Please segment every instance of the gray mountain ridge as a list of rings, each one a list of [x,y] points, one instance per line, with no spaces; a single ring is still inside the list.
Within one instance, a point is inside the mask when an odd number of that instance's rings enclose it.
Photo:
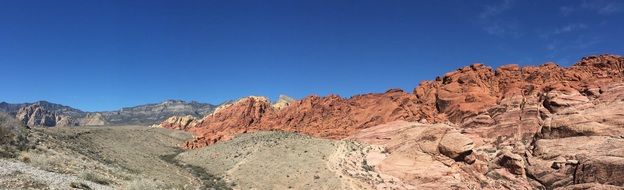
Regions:
[[[108,111],[88,112],[67,106],[46,101],[39,101],[32,103],[23,103],[13,104],[5,102],[0,102],[0,111],[5,112],[15,117],[29,127],[43,126],[47,127],[58,126],[106,125],[150,125],[158,123],[172,116],[176,116],[191,115],[197,117],[202,117],[213,112],[218,105],[216,105],[194,101],[172,100],[166,100],[160,103],[147,104],[130,107],[125,107],[115,111]]]

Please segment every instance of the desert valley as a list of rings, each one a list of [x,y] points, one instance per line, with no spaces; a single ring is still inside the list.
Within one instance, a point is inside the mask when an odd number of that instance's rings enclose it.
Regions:
[[[624,190],[624,12],[624,0],[485,0],[481,1],[451,0],[356,0],[183,0],[0,0],[0,183],[1,190],[361,190]]]
[[[361,94],[350,97],[311,95],[299,100],[284,96],[275,101],[259,96],[249,96],[217,105],[173,100],[107,112],[88,112],[44,101],[20,104],[0,103],[1,139],[0,158],[0,189],[549,189],[572,190],[599,189],[624,189],[624,58],[619,55],[604,55],[586,56],[568,68],[551,62],[533,66],[506,65],[495,68],[482,64],[472,64],[420,83],[411,91],[392,89],[382,93]]]

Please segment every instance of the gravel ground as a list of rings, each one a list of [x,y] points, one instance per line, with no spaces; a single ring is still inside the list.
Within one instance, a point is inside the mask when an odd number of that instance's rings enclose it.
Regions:
[[[7,189],[22,188],[25,184],[31,188],[37,188],[41,185],[43,185],[50,189],[77,189],[72,187],[72,182],[74,187],[78,187],[77,184],[85,185],[92,189],[99,190],[104,190],[113,189],[110,187],[101,185],[93,182],[82,180],[75,176],[50,172],[33,167],[21,162],[10,160],[0,159],[0,189]]]
[[[367,189],[364,184],[354,184],[353,179],[349,176],[334,162],[329,160],[334,157],[339,160],[341,156],[334,156],[338,147],[345,143],[291,133],[281,132],[255,132],[241,135],[233,139],[199,149],[183,152],[176,157],[180,162],[201,167],[213,174],[224,177],[229,184],[233,184],[233,189]]]

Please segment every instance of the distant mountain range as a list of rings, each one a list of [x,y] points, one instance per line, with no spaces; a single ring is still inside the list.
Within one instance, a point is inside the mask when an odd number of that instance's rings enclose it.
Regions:
[[[29,127],[42,126],[50,127],[55,126],[75,126],[98,125],[149,125],[159,123],[168,118],[174,116],[184,116],[189,115],[197,117],[202,117],[213,112],[217,105],[205,103],[201,103],[194,101],[188,102],[180,100],[168,100],[155,104],[149,104],[123,108],[116,111],[92,112],[88,112],[67,106],[44,101],[40,101],[32,103],[27,103],[13,104],[5,102],[0,102],[0,111],[10,114]]]

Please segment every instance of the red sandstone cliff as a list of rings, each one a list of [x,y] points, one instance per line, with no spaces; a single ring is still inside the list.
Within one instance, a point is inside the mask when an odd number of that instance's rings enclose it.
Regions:
[[[429,123],[450,122],[464,129],[466,133],[489,136],[505,135],[517,139],[530,138],[543,123],[544,115],[565,111],[563,107],[588,105],[587,96],[595,96],[600,93],[600,89],[610,84],[623,81],[624,72],[624,58],[611,55],[586,57],[569,68],[561,67],[551,62],[540,66],[520,67],[516,65],[507,65],[494,69],[481,64],[474,64],[446,74],[431,81],[423,81],[411,94],[398,90],[390,90],[384,93],[358,95],[347,99],[332,95],[326,97],[310,96],[295,102],[281,109],[274,108],[266,98],[258,97],[244,98],[230,105],[225,106],[187,129],[196,134],[197,139],[186,144],[187,148],[195,148],[214,143],[221,140],[226,140],[237,134],[260,130],[281,130],[298,132],[314,136],[338,139],[346,137],[358,130],[396,120],[419,121]]]
[[[624,58],[610,55],[586,57],[567,69],[550,62],[540,66],[520,67],[516,65],[508,65],[493,69],[481,64],[474,64],[446,74],[433,81],[423,81],[411,94],[398,90],[390,90],[384,93],[359,95],[346,99],[333,95],[325,97],[310,96],[277,109],[264,97],[249,97],[221,107],[198,122],[174,120],[161,126],[184,129],[193,132],[198,138],[185,144],[186,148],[197,148],[231,138],[237,134],[261,130],[274,130],[293,131],[319,137],[338,139],[346,138],[383,147],[386,151],[348,154],[346,158],[370,160],[370,162],[343,162],[348,166],[355,163],[351,169],[355,171],[361,168],[357,163],[373,164],[378,175],[370,177],[367,170],[359,178],[376,187],[396,186],[400,189],[621,189],[624,183],[624,90]],[[388,185],[387,180],[394,182]]]

